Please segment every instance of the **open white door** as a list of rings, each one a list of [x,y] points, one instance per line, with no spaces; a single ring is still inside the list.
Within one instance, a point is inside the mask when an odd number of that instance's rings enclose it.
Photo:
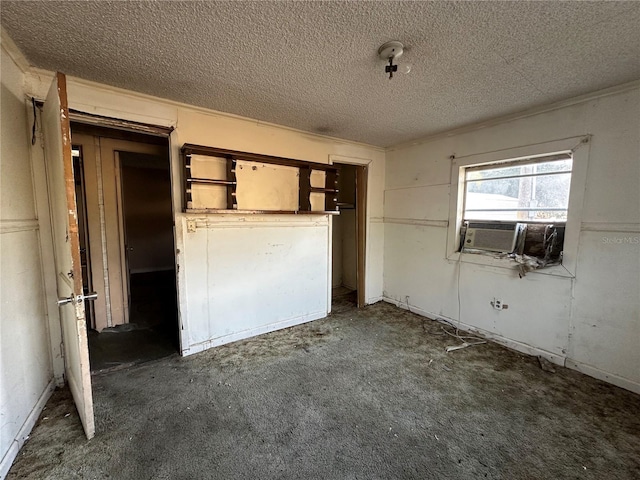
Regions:
[[[57,281],[58,300],[64,348],[65,366],[65,376],[71,391],[87,437],[92,438],[95,432],[89,358],[80,257],[79,232],[78,228],[69,116],[67,100],[66,79],[64,74],[57,73],[49,91],[43,109],[42,123],[45,142],[45,152],[50,202]]]

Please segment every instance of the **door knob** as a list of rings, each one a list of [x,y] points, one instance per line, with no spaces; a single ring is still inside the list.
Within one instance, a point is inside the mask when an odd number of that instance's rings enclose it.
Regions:
[[[98,296],[97,292],[92,292],[85,295],[78,295],[76,296],[72,295],[68,297],[62,297],[58,299],[57,304],[60,306],[70,303],[74,302],[79,303],[83,302],[85,300],[96,300]]]

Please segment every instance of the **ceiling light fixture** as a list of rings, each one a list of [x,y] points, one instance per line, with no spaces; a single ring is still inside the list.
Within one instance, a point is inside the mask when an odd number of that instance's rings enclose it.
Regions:
[[[393,61],[398,59],[404,53],[404,45],[398,41],[389,41],[380,46],[378,50],[379,58],[389,62],[385,67],[385,72],[389,74],[389,79],[393,79],[393,74],[398,71],[398,65],[393,63]],[[411,69],[410,65],[406,63],[401,70],[402,73],[409,73]]]

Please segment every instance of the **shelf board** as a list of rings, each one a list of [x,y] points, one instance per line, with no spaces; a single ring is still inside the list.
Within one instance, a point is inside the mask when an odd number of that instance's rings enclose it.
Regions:
[[[315,193],[337,193],[340,191],[337,189],[325,188],[315,187],[311,187],[310,190],[310,192]]]
[[[202,184],[219,185],[224,186],[233,185],[237,185],[236,181],[223,180],[213,179],[188,178],[186,182],[193,184]]]
[[[186,155],[199,155],[212,156],[224,158],[231,158],[234,160],[241,160],[262,163],[272,164],[302,168],[309,168],[313,170],[336,171],[336,167],[332,165],[320,163],[259,154],[203,146],[191,144],[184,144],[181,151]]]
[[[276,214],[315,215],[339,215],[340,211],[304,211],[300,210],[294,211],[285,211],[263,210],[245,210],[235,209],[231,210],[227,209],[186,209],[184,213],[193,214],[239,214],[243,215],[248,214],[248,215],[261,214]]]

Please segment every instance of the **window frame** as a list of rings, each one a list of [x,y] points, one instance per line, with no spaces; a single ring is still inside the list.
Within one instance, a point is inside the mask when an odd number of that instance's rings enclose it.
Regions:
[[[468,218],[465,214],[469,213],[468,205],[469,201],[468,195],[473,192],[468,191],[470,183],[477,182],[486,182],[527,178],[549,177],[556,175],[572,175],[574,169],[548,172],[511,175],[507,175],[500,177],[493,177],[473,179],[468,178],[470,173],[485,171],[494,171],[502,168],[535,166],[549,162],[563,160],[572,160],[573,154],[569,152],[558,155],[550,155],[531,157],[518,161],[510,161],[480,165],[467,166],[463,169],[464,181],[464,190],[463,221],[484,222],[498,221],[502,222],[525,223],[566,223],[566,219],[559,220],[555,219],[516,219],[494,218]],[[536,208],[531,207],[514,209],[504,209],[503,212],[514,212],[530,210],[539,211],[559,211],[568,212],[568,197],[567,199],[567,208],[544,207]],[[470,211],[490,212],[499,213],[500,209],[473,209]]]
[[[584,135],[530,145],[509,148],[485,153],[473,154],[457,157],[452,160],[451,171],[450,200],[446,256],[449,261],[464,262],[512,269],[514,264],[511,259],[469,252],[461,252],[459,248],[461,240],[461,227],[463,222],[465,194],[465,172],[467,168],[495,164],[504,164],[568,153],[572,154],[573,160],[567,218],[565,225],[565,234],[562,265],[555,266],[535,271],[537,273],[575,278],[580,231],[588,166],[590,135]]]

